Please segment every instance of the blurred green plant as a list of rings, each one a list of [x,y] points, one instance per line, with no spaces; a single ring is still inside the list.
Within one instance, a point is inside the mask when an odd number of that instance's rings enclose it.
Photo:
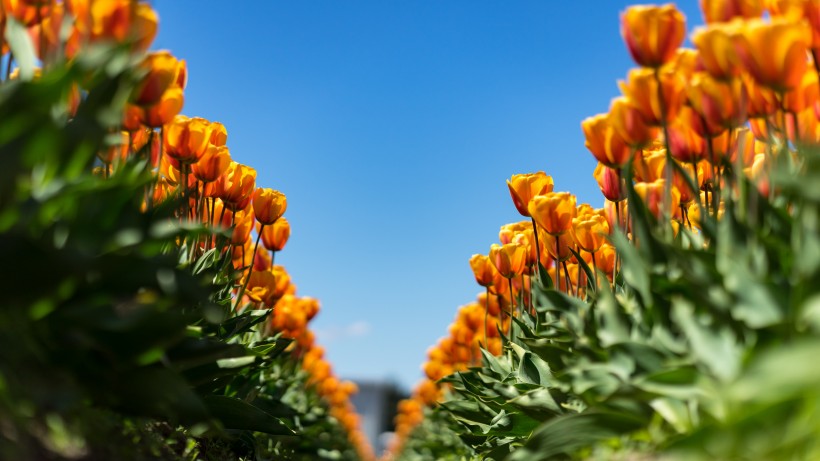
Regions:
[[[329,415],[326,403],[306,385],[307,377],[297,364],[299,359],[286,351],[291,341],[262,333],[269,310],[233,313],[230,290],[235,276],[227,258],[213,250],[192,261],[183,242],[192,242],[210,230],[174,218],[179,202],[173,199],[146,210],[144,204],[153,180],[147,152],[139,152],[106,179],[95,173],[96,154],[118,144],[122,110],[139,76],[132,56],[124,49],[92,47],[68,63],[55,65],[34,80],[14,80],[0,84],[0,159],[0,260],[4,261],[0,287],[4,295],[0,317],[0,459],[208,459],[357,459],[340,424]],[[75,84],[82,88],[82,103],[72,117],[64,100]]]

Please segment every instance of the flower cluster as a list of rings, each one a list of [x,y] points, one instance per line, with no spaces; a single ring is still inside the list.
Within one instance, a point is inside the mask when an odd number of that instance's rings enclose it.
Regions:
[[[275,255],[286,247],[291,231],[289,222],[283,216],[287,209],[287,198],[281,191],[258,186],[256,169],[233,160],[228,145],[228,133],[224,124],[199,117],[181,115],[188,76],[186,62],[165,51],[149,51],[158,28],[159,17],[148,2],[131,0],[1,0],[0,23],[3,27],[12,22],[26,30],[43,68],[74,59],[81,50],[96,44],[114,44],[127,47],[138,67],[138,81],[123,109],[119,142],[97,154],[99,161],[94,173],[106,178],[115,177],[130,162],[144,161],[156,178],[141,198],[143,209],[147,211],[166,203],[180,203],[175,216],[182,222],[202,225],[212,232],[178,242],[180,248],[186,249],[189,264],[213,251],[232,264],[235,277],[232,295],[232,310],[238,313],[251,309],[268,309],[270,321],[263,329],[264,333],[294,339],[289,351],[309,376],[308,382],[326,401],[332,414],[346,430],[351,441],[365,460],[373,456],[359,427],[359,420],[348,397],[357,391],[354,383],[338,381],[323,355],[323,349],[315,344],[308,323],[319,312],[319,302],[313,298],[296,296],[296,289],[284,267],[274,264]],[[83,102],[83,89],[78,87],[66,100],[69,114],[74,115]],[[42,71],[26,77],[19,68],[12,71],[13,54],[8,59],[6,78],[38,78]],[[0,47],[5,55],[10,50],[0,33]]]
[[[673,5],[629,7],[621,16],[622,34],[628,51],[637,65],[619,84],[622,94],[612,100],[609,111],[582,120],[586,147],[599,162],[593,174],[605,199],[601,209],[580,203],[572,193],[554,191],[554,180],[543,172],[513,175],[507,182],[513,204],[524,220],[502,226],[498,243],[492,245],[487,255],[475,254],[469,261],[477,283],[484,288],[477,303],[461,308],[450,334],[431,350],[423,369],[427,377],[416,390],[411,400],[400,405],[398,446],[421,418],[420,408],[440,400],[444,389],[435,381],[478,363],[481,347],[496,356],[503,349],[495,334],[514,335],[512,318],[537,308],[530,289],[532,280],[547,280],[561,293],[584,298],[605,283],[616,290],[621,258],[611,240],[615,232],[639,246],[633,232],[630,205],[643,208],[657,223],[657,231],[676,239],[684,232],[691,243],[710,245],[702,233],[705,218],[720,219],[726,210],[726,198],[734,198],[733,203],[745,204],[749,186],[761,200],[774,198],[777,192],[768,173],[777,160],[799,161],[795,149],[820,146],[820,1],[700,0],[706,25],[696,28],[690,36],[695,48],[680,48],[687,33],[684,15]]]

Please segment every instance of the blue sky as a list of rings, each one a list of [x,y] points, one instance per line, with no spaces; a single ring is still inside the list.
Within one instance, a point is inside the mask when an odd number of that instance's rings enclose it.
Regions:
[[[293,229],[291,240],[276,261],[288,269],[300,295],[318,297],[323,308],[313,325],[338,375],[347,378],[390,379],[408,389],[422,377],[420,369],[428,347],[445,335],[458,307],[472,301],[481,289],[475,283],[467,261],[473,253],[486,253],[503,224],[519,220],[504,182],[513,174],[543,170],[554,177],[556,189],[574,192],[581,201],[601,207],[603,200],[591,175],[596,163],[584,146],[581,119],[608,109],[610,99],[618,95],[617,83],[632,65],[619,33],[619,15],[629,3],[618,1],[502,1],[462,0],[241,1],[229,9],[224,1],[155,1],[161,29],[154,48],[167,49],[188,62],[189,77],[184,114],[222,122],[229,129],[228,145],[235,160],[258,169],[258,185],[282,190],[288,197],[287,217]],[[682,2],[689,30],[702,20],[695,1]]]

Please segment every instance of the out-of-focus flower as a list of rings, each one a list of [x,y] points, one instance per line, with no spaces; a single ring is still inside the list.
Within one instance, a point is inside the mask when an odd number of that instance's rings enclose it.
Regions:
[[[192,164],[192,172],[197,179],[205,183],[210,183],[216,181],[227,169],[231,161],[230,153],[226,146],[216,146],[212,144],[207,146],[204,154],[196,163]]]
[[[674,57],[675,51],[682,42],[685,35],[685,16],[671,4],[661,6],[630,6],[621,16],[621,32],[630,53],[637,64],[645,67],[656,68],[668,62]]]
[[[704,16],[704,20],[708,23],[725,22],[729,21],[734,18],[749,18],[760,17],[763,12],[763,0],[701,0],[700,5]]]
[[[257,220],[263,225],[268,225],[272,224],[283,215],[287,208],[287,200],[285,194],[279,191],[268,188],[258,188],[253,192],[252,201],[254,214]]]
[[[568,232],[560,235],[544,234],[544,246],[550,258],[556,259],[560,262],[568,260],[572,255],[570,250],[574,245],[574,241]]]
[[[703,137],[691,128],[692,125],[679,118],[669,126],[669,146],[672,157],[682,162],[691,163],[695,163],[705,158],[707,154],[706,147],[706,142]],[[685,110],[691,111],[690,108]]]
[[[468,260],[472,270],[476,281],[480,286],[487,287],[493,284],[495,268],[489,257],[487,255],[475,254]]]
[[[598,161],[612,168],[619,168],[627,163],[631,150],[624,139],[617,132],[610,121],[611,114],[600,114],[584,119],[581,124],[585,137],[585,145],[588,149]]]
[[[637,194],[645,204],[650,213],[659,219],[663,214],[663,199],[665,179],[659,179],[652,182],[640,182],[635,184],[635,190]],[[669,205],[668,213],[673,217],[679,213],[680,193],[675,187],[671,187],[671,193],[672,199]]]
[[[280,217],[271,225],[266,226],[261,229],[261,239],[265,248],[271,251],[282,251],[284,248],[290,236],[291,228],[288,220],[284,217]],[[259,227],[256,231],[260,231]]]
[[[741,68],[736,55],[733,37],[741,27],[742,20],[733,22],[717,24],[696,28],[692,36],[692,40],[699,52],[700,65],[714,78],[724,80],[733,78],[739,75]]]
[[[593,175],[597,182],[602,193],[606,199],[615,202],[616,202],[626,199],[626,192],[622,184],[620,173],[616,170],[608,167],[599,162],[593,174]]]
[[[606,240],[605,236],[609,234],[609,226],[605,217],[597,213],[585,213],[577,215],[572,221],[572,226],[570,230],[570,234],[575,243],[582,249],[591,253],[597,252]]]
[[[658,82],[652,69],[642,68],[637,68],[629,71],[626,80],[619,83],[622,92],[644,116],[648,124],[655,126],[661,126],[663,120],[669,121],[674,119],[683,101],[684,83],[680,75],[675,74],[673,70],[666,68],[659,69],[659,76],[663,105],[659,99]]]
[[[554,235],[562,234],[568,231],[572,224],[572,219],[575,215],[576,207],[576,197],[568,192],[551,192],[547,194],[534,197],[530,203],[529,210],[536,223],[548,233]]]
[[[611,103],[608,120],[611,125],[629,147],[638,149],[650,144],[657,136],[657,129],[649,125],[642,112],[636,107],[631,102],[628,98],[622,96],[613,99]]]
[[[490,251],[489,257],[499,274],[508,279],[522,274],[525,269],[527,253],[526,248],[522,245],[513,242],[503,245],[492,244]]]
[[[707,73],[701,72],[694,75],[687,88],[688,99],[692,107],[703,119],[708,126],[721,127],[708,130],[712,133],[722,132],[720,128],[727,129],[739,127],[746,121],[747,94],[741,79],[733,79],[728,81],[718,80]]]
[[[53,0],[2,0],[2,10],[7,17],[11,17],[15,19],[19,22],[28,27],[37,24],[49,15],[55,3]]]
[[[774,18],[768,22],[761,19],[747,20],[735,35],[736,52],[745,69],[759,84],[778,91],[785,91],[799,85],[808,64],[808,49],[811,42],[811,31],[805,23],[796,23],[783,18]]]
[[[510,194],[515,206],[519,213],[523,216],[529,217],[530,215],[527,208],[530,200],[535,196],[553,191],[553,180],[551,176],[548,176],[542,171],[534,173],[513,175],[507,183]]]

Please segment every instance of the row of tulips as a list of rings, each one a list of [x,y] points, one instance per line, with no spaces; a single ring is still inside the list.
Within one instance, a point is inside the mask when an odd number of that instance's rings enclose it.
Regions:
[[[400,403],[397,424],[399,436],[391,451],[400,454],[403,441],[423,419],[423,407],[433,407],[445,398],[447,385],[436,384],[443,377],[481,365],[482,350],[498,357],[502,352],[501,334],[513,339],[515,332],[512,319],[535,309],[530,280],[547,274],[555,290],[583,299],[606,283],[618,292],[621,258],[610,241],[616,232],[638,245],[631,228],[629,189],[671,238],[678,238],[682,228],[691,235],[699,234],[705,212],[719,220],[724,214],[727,195],[744,208],[738,212],[754,214],[756,204],[745,202],[744,184],[753,184],[764,197],[773,198],[777,192],[770,187],[769,171],[779,158],[796,155],[789,149],[820,146],[820,2],[809,0],[775,0],[765,1],[701,0],[706,25],[695,29],[691,37],[695,49],[681,48],[686,32],[684,15],[673,5],[629,7],[622,15],[622,33],[629,52],[637,65],[619,85],[623,94],[612,100],[609,111],[586,119],[581,124],[587,148],[599,162],[593,174],[605,199],[602,209],[579,203],[571,193],[554,191],[553,179],[543,172],[514,175],[506,182],[515,208],[526,220],[501,226],[499,240],[486,255],[476,254],[469,261],[477,283],[484,289],[475,302],[461,308],[446,337],[428,351],[428,360],[422,367],[426,376],[409,399]]]
[[[155,175],[155,181],[145,190],[142,209],[147,211],[160,206],[168,199],[179,199],[180,207],[175,214],[179,222],[198,224],[209,230],[206,234],[176,242],[187,251],[187,264],[193,264],[211,250],[229,257],[236,275],[233,288],[233,310],[237,313],[253,310],[268,310],[270,321],[263,326],[262,336],[277,336],[292,339],[290,353],[308,375],[308,384],[326,401],[332,415],[343,426],[362,459],[370,459],[373,455],[359,427],[358,417],[348,397],[356,391],[356,384],[339,380],[326,360],[321,346],[316,345],[309,323],[320,310],[317,299],[296,296],[296,288],[284,267],[274,263],[276,255],[286,246],[291,230],[286,218],[287,198],[282,192],[257,186],[257,173],[253,168],[234,161],[227,146],[227,128],[219,122],[181,115],[188,76],[186,63],[166,51],[149,51],[158,27],[158,15],[148,2],[127,0],[3,0],[0,6],[0,26],[10,22],[26,27],[35,51],[45,70],[62,60],[71,60],[83,49],[98,43],[120,43],[128,46],[142,73],[125,108],[121,126],[121,141],[96,154],[100,162],[94,173],[106,178],[115,177],[123,166],[136,159],[147,160]],[[68,97],[69,114],[74,114],[82,101],[82,89],[76,88]],[[21,77],[19,70],[12,71],[13,54],[8,56],[7,80]]]

